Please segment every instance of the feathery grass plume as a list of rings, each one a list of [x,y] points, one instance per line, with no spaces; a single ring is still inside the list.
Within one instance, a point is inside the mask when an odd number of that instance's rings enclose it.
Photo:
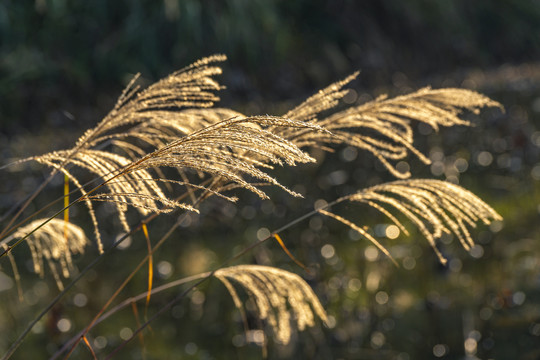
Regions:
[[[202,59],[185,68],[175,72],[163,79],[151,85],[146,89],[139,92],[139,87],[134,85],[138,77],[137,75],[123,92],[113,109],[96,127],[87,131],[77,142],[77,146],[92,147],[107,139],[106,133],[127,125],[131,126],[145,122],[150,119],[163,118],[175,112],[185,108],[205,108],[212,107],[219,98],[213,93],[222,87],[211,77],[222,73],[221,68],[211,64],[227,60],[224,55],[214,55]]]
[[[173,73],[142,91],[135,85],[138,75],[130,82],[119,98],[113,109],[95,128],[87,130],[78,140],[72,149],[54,152],[21,160],[21,162],[33,160],[53,167],[55,171],[63,172],[81,190],[93,222],[98,248],[102,251],[101,240],[94,209],[78,179],[68,171],[69,165],[76,165],[90,171],[104,180],[110,179],[113,173],[130,162],[126,157],[95,149],[111,143],[124,149],[133,157],[137,155],[141,156],[147,153],[141,147],[119,139],[136,136],[137,132],[127,130],[147,122],[149,130],[145,132],[139,128],[140,133],[139,140],[148,142],[155,147],[167,142],[167,129],[177,127],[172,120],[180,110],[190,108],[204,109],[213,106],[219,99],[214,92],[220,90],[221,86],[211,76],[221,74],[221,68],[212,64],[226,60],[225,55],[215,55],[202,59],[183,69]],[[120,184],[109,184],[110,192],[123,195],[115,195],[110,200],[116,203],[119,218],[124,228],[128,229],[125,213],[127,204],[135,206],[142,214],[152,211],[160,211],[159,203],[168,206],[179,206],[166,198],[157,184],[145,170],[129,174],[127,181]],[[188,114],[176,120],[177,124],[181,119],[192,118],[192,127],[196,128],[195,121],[215,121],[217,111],[210,110],[206,113],[198,116]],[[163,127],[163,133],[158,131],[159,126]],[[104,200],[103,196],[94,199]],[[145,181],[131,181],[136,179]],[[116,139],[116,143],[111,142]]]
[[[368,151],[381,161],[384,166],[395,176],[402,179],[410,177],[410,172],[400,173],[392,163],[406,158],[411,153],[417,156],[422,162],[429,164],[430,160],[413,146],[413,131],[411,120],[422,122],[437,130],[440,126],[471,125],[468,121],[460,119],[461,111],[466,110],[477,114],[482,107],[503,107],[498,103],[474,91],[453,88],[439,89],[435,90],[427,87],[407,95],[390,98],[383,96],[362,105],[350,107],[320,119],[318,117],[321,112],[335,107],[347,91],[341,89],[359,74],[355,73],[343,80],[335,83],[322,90],[285,115],[290,118],[317,124],[327,129],[330,133],[312,133],[297,129],[282,129],[276,133],[293,142],[299,147],[314,146],[329,150],[331,144],[345,144]]]
[[[66,224],[63,220],[57,219],[53,219],[29,236],[27,243],[30,249],[34,267],[34,271],[42,277],[44,276],[44,259],[50,268],[59,289],[63,289],[62,283],[57,266],[58,262],[63,277],[68,278],[73,269],[72,254],[83,253],[84,249],[88,242],[83,230],[79,227],[71,223]],[[18,229],[12,236],[16,240],[24,237],[48,219],[38,219]],[[67,237],[63,236],[67,233]]]
[[[239,265],[217,270],[214,275],[226,286],[237,308],[242,309],[242,302],[234,287],[229,280],[233,280],[241,285],[254,301],[257,307],[259,317],[268,322],[278,342],[285,344],[289,343],[292,330],[291,319],[295,328],[301,331],[308,327],[314,326],[316,316],[326,322],[327,318],[324,310],[317,297],[307,283],[297,275],[278,268],[256,265]]]
[[[111,134],[103,138],[108,140],[114,145],[126,152],[132,159],[136,159],[147,153],[144,146],[149,146],[154,149],[160,148],[170,142],[175,140],[179,137],[184,136],[221,121],[245,116],[235,111],[224,108],[203,108],[201,109],[187,109],[175,112],[169,111],[153,112],[153,116],[146,121],[121,133],[117,133]],[[135,145],[133,140],[138,140],[139,144]]]
[[[96,150],[80,150],[75,158],[69,159],[68,163],[85,169],[101,178],[107,183],[107,188],[116,201],[119,214],[121,214],[122,224],[127,231],[128,227],[123,215],[127,210],[127,204],[136,207],[143,216],[151,212],[157,212],[168,211],[168,209],[163,209],[157,204],[171,205],[163,192],[159,187],[151,174],[144,170],[134,171],[123,175],[124,181],[110,181],[121,169],[132,164],[132,160],[116,154],[104,151]],[[65,159],[64,155],[67,151],[57,151],[34,158],[36,161],[53,167],[60,168],[61,164]],[[69,172],[62,167],[62,171],[67,174],[71,179],[76,178]],[[94,195],[87,199],[96,199],[100,196]]]
[[[208,194],[217,194],[233,202],[235,198],[221,195],[218,190],[183,181],[172,179],[163,179],[152,175],[146,170],[158,168],[170,167],[185,171],[193,170],[223,179],[254,192],[265,199],[266,194],[250,183],[244,176],[256,179],[265,183],[279,186],[293,195],[297,195],[258,167],[272,168],[270,164],[289,165],[315,161],[294,145],[264,129],[266,127],[294,126],[309,128],[313,131],[323,131],[319,126],[277,117],[260,117],[237,118],[216,123],[173,141],[136,161],[105,151],[81,148],[73,158],[68,157],[69,151],[55,151],[32,159],[60,170],[78,186],[80,182],[62,165],[66,163],[80,167],[103,178],[103,186],[108,192],[90,194],[83,189],[83,198],[90,210],[92,201],[107,201],[116,205],[121,223],[128,232],[128,226],[125,216],[129,206],[135,207],[143,216],[150,212],[167,212],[174,208],[198,211],[190,205],[169,199],[157,185],[160,181],[184,185],[194,189],[208,190]]]
[[[262,198],[267,198],[265,193],[249,182],[244,176],[255,179],[262,183],[275,185],[295,196],[300,196],[282,185],[258,167],[272,168],[272,164],[282,165],[285,163],[293,166],[297,163],[313,162],[315,160],[301,150],[297,146],[265,129],[265,127],[296,127],[307,128],[313,131],[324,131],[320,126],[273,116],[253,116],[255,117],[236,118],[219,122],[174,141],[135,162],[121,171],[121,175],[150,168],[169,167],[183,169],[190,169],[218,177],[255,193]]]
[[[408,179],[377,185],[338,199],[335,203],[346,201],[364,203],[379,211],[386,216],[408,236],[407,230],[394,214],[396,212],[402,214],[416,226],[431,245],[441,262],[445,264],[446,260],[436,246],[436,241],[443,233],[454,234],[466,250],[470,250],[474,243],[467,226],[474,228],[479,221],[489,225],[494,220],[502,220],[501,216],[492,208],[471,192],[457,185],[445,181],[425,179]],[[318,210],[323,214],[332,217],[359,232],[371,241],[388,256],[391,257],[387,250],[376,240],[360,227],[337,215],[324,210]]]

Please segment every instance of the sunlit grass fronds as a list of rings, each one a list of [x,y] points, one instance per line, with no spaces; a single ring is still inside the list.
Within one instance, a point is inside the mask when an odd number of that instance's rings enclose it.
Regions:
[[[125,174],[150,168],[170,167],[180,169],[189,169],[219,177],[257,194],[263,198],[267,198],[265,193],[249,182],[249,178],[255,179],[261,182],[278,186],[296,196],[298,195],[285,187],[258,167],[268,167],[272,164],[284,165],[284,163],[290,165],[315,161],[309,155],[302,151],[294,144],[268,131],[265,127],[296,127],[307,128],[311,131],[325,131],[319,127],[306,123],[283,118],[267,116],[255,116],[257,117],[237,118],[223,121],[207,127],[172,142],[135,162],[124,170]]]
[[[413,146],[413,131],[411,120],[422,122],[437,130],[442,126],[471,125],[469,121],[459,118],[464,110],[477,114],[482,107],[502,107],[500,104],[474,91],[451,88],[434,90],[428,87],[409,94],[388,99],[385,95],[363,105],[350,107],[322,119],[317,118],[318,112],[334,107],[344,91],[340,88],[352,78],[348,78],[335,84],[317,94],[287,114],[290,118],[303,119],[320,125],[329,130],[332,135],[321,133],[310,133],[297,129],[283,129],[280,135],[292,141],[300,147],[313,146],[325,148],[333,144],[347,144],[368,151],[378,158],[393,175],[399,178],[410,178],[410,172],[401,173],[395,169],[394,163],[404,159],[411,153],[418,157],[424,163],[429,164],[430,160]]]
[[[31,159],[53,167],[70,177],[74,183],[80,187],[79,181],[65,167],[71,165],[82,168],[98,176],[103,182],[102,188],[108,191],[89,194],[83,189],[83,198],[95,219],[90,201],[107,201],[115,204],[118,211],[119,219],[127,232],[128,226],[124,216],[129,206],[133,206],[143,215],[153,212],[167,212],[174,208],[196,211],[192,206],[169,199],[158,186],[158,182],[178,183],[192,189],[208,190],[208,194],[216,194],[220,191],[187,182],[186,176],[182,181],[160,178],[163,173],[153,177],[148,170],[166,167],[175,168],[181,172],[194,171],[223,179],[226,183],[220,183],[221,187],[231,182],[256,193],[266,199],[265,193],[250,183],[252,178],[265,183],[279,186],[293,195],[298,195],[289,190],[259,168],[271,168],[273,164],[286,164],[293,165],[314,160],[293,144],[266,130],[267,127],[297,127],[308,128],[312,131],[323,131],[320,127],[301,122],[277,117],[262,117],[236,118],[219,122],[184,136],[135,161],[120,155],[100,150],[80,150],[74,154],[70,151],[58,151],[35,157]],[[234,202],[235,198],[222,195],[226,199]]]
[[[302,121],[311,121],[317,118],[320,113],[336,106],[343,97],[350,91],[342,88],[358,77],[359,72],[355,72],[343,80],[334,83],[324,89],[320,90],[314,95],[310,97],[298,106],[291,110],[283,116],[290,118],[293,118]],[[283,130],[282,133],[288,133],[288,130]],[[294,133],[294,129],[291,133]]]
[[[268,322],[278,342],[286,344],[290,341],[292,328],[291,321],[296,329],[301,330],[315,325],[315,318],[319,317],[326,322],[326,314],[316,295],[305,281],[297,275],[277,268],[255,265],[240,265],[217,270],[214,275],[223,282],[229,291],[236,306],[242,310],[242,302],[234,287],[229,280],[233,280],[241,285],[254,301],[257,307],[259,317]]]
[[[77,142],[76,148],[89,148],[98,144],[109,131],[128,125],[134,125],[139,124],[155,117],[159,118],[184,108],[208,108],[220,99],[213,93],[222,87],[211,77],[222,73],[221,68],[212,64],[223,61],[227,58],[223,55],[214,55],[200,60],[185,68],[171,74],[165,78],[153,84],[144,90],[139,92],[139,87],[134,85],[134,80],[126,88],[113,109],[96,127],[87,131]]]
[[[83,230],[79,227],[71,223],[65,224],[64,220],[56,219],[52,219],[28,237],[27,243],[30,249],[33,262],[34,271],[44,277],[44,259],[50,268],[59,289],[63,289],[63,287],[57,266],[59,266],[63,277],[68,278],[73,269],[72,254],[83,253],[84,249],[88,242]],[[48,219],[40,219],[34,221],[23,227],[21,227],[11,236],[15,239],[19,239],[24,237],[46,221]],[[67,238],[63,236],[66,230]]]
[[[16,285],[17,285],[17,289],[18,293],[19,301],[24,301],[22,289],[20,284],[21,282],[20,274],[14,257],[13,254],[8,252],[7,255],[8,259],[9,259]],[[2,242],[1,247],[5,251],[7,251],[8,247],[8,245]]]
[[[113,144],[127,152],[131,152],[140,155],[146,152],[143,147],[148,146],[155,149],[159,148],[181,136],[184,136],[221,121],[245,116],[237,112],[229,109],[219,108],[204,108],[202,109],[187,109],[180,111],[160,111],[152,113],[152,117],[138,125],[120,133],[111,134],[98,139],[100,141],[110,140],[112,145]],[[139,140],[140,146],[133,144],[134,139]]]
[[[58,171],[67,171],[66,167],[71,159],[78,156],[82,151],[88,151],[98,146],[103,147],[107,145],[103,141],[113,139],[120,140],[125,137],[126,130],[155,118],[156,120],[174,116],[178,111],[190,108],[210,108],[219,99],[214,93],[222,88],[212,77],[222,73],[221,68],[213,64],[226,60],[225,55],[215,55],[202,59],[185,68],[180,70],[153,84],[143,91],[135,84],[139,76],[135,76],[122,93],[112,111],[95,127],[86,131],[78,140],[73,148],[64,151],[60,158],[54,153],[48,154],[41,157],[43,163],[47,162],[55,168],[49,177],[32,195],[12,219],[6,229],[10,227],[28,205],[31,200],[46,186]],[[123,142],[129,156],[143,155],[138,146]],[[38,159],[32,157],[15,162],[11,165]],[[164,133],[158,133],[157,137],[159,142]],[[126,229],[128,224],[123,219],[123,224]],[[214,115],[208,115],[210,121]],[[56,157],[55,161],[49,160]],[[120,218],[124,214],[120,212]]]
[[[480,221],[487,225],[494,220],[503,220],[497,212],[475,195],[459,186],[451,183],[437,180],[413,179],[411,180],[401,180],[374,186],[345,197],[340,198],[338,202],[348,201],[364,203],[376,209],[385,215],[401,229],[405,229],[403,225],[394,214],[397,213],[403,215],[417,227],[430,244],[436,253],[443,265],[446,261],[436,246],[436,241],[443,233],[454,234],[467,251],[475,244],[467,227],[476,227],[476,223]],[[380,244],[360,227],[341,217],[323,211],[322,213],[333,217],[358,231],[367,238],[381,248]],[[385,254],[390,255],[384,249]]]
[[[169,206],[170,201],[159,187],[155,181],[151,181],[152,176],[146,170],[139,170],[128,173],[123,176],[126,181],[120,182],[110,182],[105,185],[110,192],[106,194],[93,194],[94,198],[103,198],[110,194],[116,200],[115,202],[121,222],[125,230],[129,228],[127,224],[124,220],[124,215],[128,208],[127,205],[131,205],[138,209],[141,214],[145,215],[151,212],[158,212],[162,210],[160,203]],[[78,185],[78,182],[75,177],[65,169],[65,165],[74,165],[84,169],[94,174],[105,181],[109,180],[123,168],[133,163],[132,160],[109,152],[96,150],[80,150],[70,157],[71,151],[57,151],[33,158],[33,160],[59,169],[70,176]],[[88,200],[86,196],[83,199]]]

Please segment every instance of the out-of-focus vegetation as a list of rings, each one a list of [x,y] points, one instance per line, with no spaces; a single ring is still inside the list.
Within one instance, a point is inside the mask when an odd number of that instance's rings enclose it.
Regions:
[[[396,238],[373,212],[352,213],[350,217],[374,226],[376,234],[402,265],[397,268],[367,243],[337,223],[316,216],[281,234],[290,250],[314,271],[312,277],[296,267],[275,243],[269,243],[244,257],[243,261],[275,265],[301,274],[309,279],[331,317],[330,328],[320,327],[302,334],[288,347],[271,346],[269,358],[299,357],[381,359],[539,358],[540,354],[540,84],[540,3],[536,1],[321,1],[107,1],[77,2],[61,0],[7,1],[0,2],[0,116],[2,165],[14,159],[70,146],[83,130],[94,125],[111,107],[124,85],[136,71],[152,81],[202,56],[222,51],[230,57],[222,81],[228,88],[222,103],[245,113],[280,114],[292,104],[284,99],[300,99],[359,68],[362,72],[346,102],[361,103],[384,92],[397,95],[425,85],[466,87],[485,93],[505,106],[507,112],[484,112],[473,128],[452,128],[435,134],[419,126],[417,142],[434,163],[427,167],[414,160],[399,165],[411,169],[414,177],[431,177],[457,182],[477,194],[503,215],[504,222],[478,228],[473,235],[479,244],[467,255],[450,236],[442,240],[441,249],[450,260],[447,267],[440,266],[428,245],[416,235]],[[313,154],[323,165],[278,173],[281,182],[306,196],[302,201],[276,191],[269,202],[242,193],[239,205],[217,202],[207,203],[199,216],[193,216],[156,255],[157,283],[208,270],[263,234],[311,210],[315,201],[328,200],[392,178],[368,155],[343,147],[333,155]],[[124,358],[142,358],[142,347],[156,358],[248,358],[260,356],[260,347],[246,343],[240,318],[223,286],[212,281],[154,324],[142,344],[133,343],[121,353]],[[118,250],[81,282],[30,335],[14,358],[36,358],[55,351],[70,334],[84,326],[147,250],[143,237],[137,234],[129,248]],[[39,279],[23,268],[24,303],[19,304],[8,264],[3,262],[0,277],[1,302],[0,347],[2,351],[57,292],[52,278]],[[32,191],[46,175],[46,169],[37,167],[2,170],[0,206],[2,214]],[[110,350],[137,327],[132,311],[125,310],[93,330],[91,340],[96,349]],[[29,213],[63,194],[60,185],[36,200]],[[126,297],[146,290],[146,275],[143,271],[126,291]],[[104,231],[104,240],[112,242],[119,231],[112,223]],[[150,231],[155,238],[171,219],[165,216]],[[155,295],[149,312],[159,308],[170,298]],[[80,269],[96,255],[95,249],[77,259]],[[13,253],[22,265],[30,255],[22,249]],[[87,221],[84,211],[73,210],[73,221]],[[81,346],[76,358],[91,358]],[[106,215],[107,206],[97,210]]]

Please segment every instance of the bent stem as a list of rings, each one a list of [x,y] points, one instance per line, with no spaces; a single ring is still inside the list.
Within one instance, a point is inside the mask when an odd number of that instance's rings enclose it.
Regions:
[[[153,321],[183,299],[188,294],[197,287],[209,279],[219,270],[270,239],[275,238],[279,233],[316,214],[322,209],[326,209],[345,200],[345,198],[340,198],[301,216],[279,228],[263,239],[257,241],[245,248],[237,254],[226,260],[216,268],[210,272],[196,275],[192,278],[187,278],[178,280],[178,284],[201,279],[189,287],[163,307],[137,329],[133,333],[129,338],[125,340],[104,359],[109,359],[119,351]],[[132,300],[136,301],[146,296],[147,292],[135,297],[128,299],[104,315],[101,321],[115,312],[128,305]],[[82,332],[78,336],[77,344],[86,333]]]
[[[116,241],[115,241],[111,247],[107,249],[90,263],[87,267],[82,270],[80,274],[76,277],[47,305],[25,329],[17,339],[10,347],[1,360],[6,360],[10,358],[20,345],[31,330],[44,315],[49,312],[68,291],[83,277],[107,255],[121,243],[126,239],[141,229],[143,224],[148,224],[160,214],[152,214],[142,221]],[[182,195],[177,198],[178,201],[187,195]]]
[[[178,218],[178,219],[162,238],[149,250],[147,255],[146,255],[118,288],[92,320],[88,326],[83,330],[82,335],[77,338],[74,343],[65,357],[67,359],[79,343],[83,338],[90,330],[98,319],[119,294],[137,272],[149,259],[154,253],[170,236],[182,222],[184,219],[185,214],[184,214]],[[142,222],[138,228],[142,228],[143,224]],[[52,358],[56,358],[56,356]]]
[[[129,232],[124,235],[114,243],[111,247],[107,249],[82,270],[49,304],[43,309],[25,329],[17,339],[10,347],[1,360],[6,360],[10,358],[24,340],[27,335],[41,318],[52,309],[61,298],[83,277],[107,255],[122,242],[128,237],[137,231],[142,227],[142,221],[138,226],[134,228]]]
[[[147,297],[149,293],[149,290],[138,295],[126,299],[122,302],[103,314],[90,326],[90,330],[108,318],[124,308],[127,307],[136,302]],[[211,273],[209,272],[205,272],[188,277],[176,280],[152,289],[152,294],[156,294],[174,287],[206,277]],[[56,359],[60,355],[67,350],[68,347],[73,345],[73,343],[79,338],[83,338],[85,329],[83,329],[64,344],[64,346],[55,353],[50,359]]]

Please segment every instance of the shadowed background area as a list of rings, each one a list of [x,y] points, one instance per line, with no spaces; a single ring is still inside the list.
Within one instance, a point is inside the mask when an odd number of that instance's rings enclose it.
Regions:
[[[540,2],[531,0],[469,1],[392,0],[380,1],[285,1],[243,0],[218,2],[189,0],[139,1],[4,1],[0,3],[0,149],[3,166],[14,159],[69,147],[87,128],[92,127],[111,109],[124,86],[139,71],[148,84],[204,56],[220,52],[228,55],[220,81],[225,87],[220,105],[248,114],[282,114],[319,89],[360,69],[361,73],[344,102],[360,104],[386,92],[392,96],[407,93],[427,85],[437,87],[462,87],[482,92],[505,106],[506,112],[486,110],[478,117],[468,117],[477,125],[472,128],[450,128],[437,133],[418,125],[416,145],[433,161],[429,167],[412,158],[397,165],[404,170],[410,169],[414,177],[430,177],[458,183],[490,203],[506,220],[479,227],[471,233],[479,245],[468,255],[452,237],[442,237],[441,250],[450,260],[447,268],[438,264],[435,254],[417,233],[407,238],[370,211],[350,213],[351,218],[370,225],[401,264],[398,268],[357,235],[329,219],[316,216],[280,234],[296,257],[315,271],[310,276],[294,265],[277,244],[269,243],[243,258],[243,262],[280,266],[307,278],[330,315],[330,325],[299,334],[290,346],[270,345],[269,358],[301,357],[379,359],[444,359],[505,358],[536,359],[540,357],[540,194]],[[393,178],[368,155],[345,146],[334,154],[312,153],[322,164],[275,172],[282,183],[306,197],[297,200],[282,192],[271,191],[272,201],[264,201],[243,192],[237,205],[216,201],[204,205],[201,216],[189,216],[181,229],[155,257],[158,284],[208,269],[274,229],[313,209],[315,202],[329,200]],[[240,318],[223,286],[213,281],[154,323],[143,344],[134,341],[118,358],[141,358],[143,346],[156,358],[183,358],[206,359],[260,356],[257,331],[244,336]],[[71,333],[83,327],[147,250],[143,238],[139,233],[128,248],[117,251],[80,283],[28,338],[14,358],[32,358],[46,351],[53,353]],[[9,265],[3,262],[0,274],[1,303],[0,349],[5,350],[30,319],[58,292],[50,275],[41,280],[22,265],[24,304],[19,305]],[[0,206],[2,214],[32,191],[48,173],[44,167],[33,165],[20,169],[3,169]],[[132,311],[126,310],[92,332],[92,346],[106,354],[137,327]],[[27,213],[62,195],[62,179],[58,179]],[[146,274],[142,271],[125,294],[134,295],[145,290]],[[104,238],[110,245],[120,230],[112,222],[103,224]],[[78,258],[80,269],[97,254],[94,248]],[[167,302],[169,297],[156,295],[149,313]],[[73,208],[72,221],[84,224],[86,215]],[[21,248],[14,256],[23,265],[30,253]],[[149,233],[157,239],[161,235],[159,223]],[[81,346],[76,358],[92,357]],[[97,214],[105,217],[111,210],[102,205]],[[164,229],[171,218],[159,219]]]

